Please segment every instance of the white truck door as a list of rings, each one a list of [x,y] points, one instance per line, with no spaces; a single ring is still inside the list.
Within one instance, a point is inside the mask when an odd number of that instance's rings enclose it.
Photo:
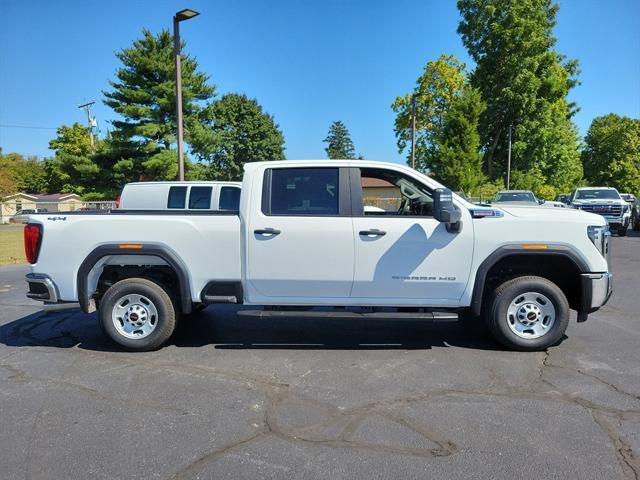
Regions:
[[[291,299],[287,303],[304,302],[310,299],[341,299],[349,298],[353,280],[354,253],[352,220],[350,216],[348,169],[335,167],[324,168],[266,168],[262,184],[261,203],[253,202],[252,211],[246,231],[247,253],[246,273],[249,301],[256,303],[270,303]]]
[[[456,233],[448,232],[446,226],[433,218],[432,189],[418,179],[401,172],[379,168],[352,169],[354,204],[355,267],[352,298],[367,298],[388,299],[388,304],[420,304],[421,299],[430,304],[454,305],[464,292],[470,272],[473,250],[473,226],[467,209],[462,209],[462,229]]]

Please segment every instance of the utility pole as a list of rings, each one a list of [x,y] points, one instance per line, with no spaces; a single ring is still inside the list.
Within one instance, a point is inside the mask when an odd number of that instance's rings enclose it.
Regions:
[[[511,158],[512,136],[512,126],[510,123],[508,131],[508,149],[507,168],[506,187],[508,191],[510,188],[510,180]]]
[[[177,144],[177,149],[179,165],[179,181],[184,181],[184,174],[183,129],[182,95],[181,74],[181,51],[179,27],[179,23],[199,15],[199,13],[190,9],[185,9],[176,13],[173,18],[175,73],[176,101]]]
[[[93,127],[95,123],[95,117],[91,117],[91,108],[95,101],[92,101],[78,106],[78,108],[82,109],[86,112],[87,116],[87,126],[90,140],[91,152],[93,155],[95,147],[94,146]]]

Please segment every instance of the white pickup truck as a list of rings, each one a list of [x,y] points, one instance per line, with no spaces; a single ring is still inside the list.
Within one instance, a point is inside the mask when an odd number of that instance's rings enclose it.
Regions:
[[[578,322],[607,302],[613,289],[608,261],[609,233],[603,217],[573,209],[542,209],[534,207],[482,207],[467,202],[429,177],[401,165],[381,162],[334,160],[255,162],[246,165],[238,211],[169,210],[141,212],[121,209],[102,214],[32,214],[25,229],[25,245],[31,272],[27,275],[28,297],[48,302],[79,302],[85,313],[99,309],[98,319],[105,333],[122,347],[133,350],[156,349],[169,339],[180,314],[187,314],[205,304],[226,303],[262,306],[261,315],[297,315],[313,306],[331,307],[346,315],[360,315],[372,319],[383,317],[442,319],[464,313],[467,318],[482,317],[495,337],[509,348],[535,351],[558,343],[568,325],[570,308],[578,312]]]

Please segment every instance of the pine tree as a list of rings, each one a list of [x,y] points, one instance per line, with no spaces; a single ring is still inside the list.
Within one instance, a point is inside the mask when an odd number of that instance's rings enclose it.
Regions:
[[[131,158],[129,174],[135,177],[151,171],[153,178],[174,178],[177,171],[173,166],[176,156],[169,151],[176,140],[175,93],[175,68],[173,56],[173,37],[166,29],[155,35],[144,29],[142,38],[134,41],[132,46],[115,54],[123,65],[116,71],[116,80],[109,82],[113,90],[104,92],[104,103],[115,110],[123,118],[112,122],[120,141],[137,145],[129,147],[143,154]],[[185,141],[189,144],[203,143],[202,136],[210,135],[208,128],[213,122],[212,101],[215,94],[215,86],[209,84],[209,77],[198,70],[198,65],[194,58],[183,53],[181,70]]]
[[[355,159],[355,148],[347,128],[342,121],[334,121],[330,127],[328,135],[323,142],[328,144],[325,150],[330,159]]]

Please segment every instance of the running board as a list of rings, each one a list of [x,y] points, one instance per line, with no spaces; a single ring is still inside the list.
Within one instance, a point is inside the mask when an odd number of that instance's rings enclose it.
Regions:
[[[263,318],[318,318],[322,317],[335,318],[361,319],[376,320],[412,320],[438,322],[454,322],[458,320],[458,314],[453,312],[445,312],[441,311],[431,312],[371,312],[333,311],[283,310],[241,310],[236,313],[240,316]]]

